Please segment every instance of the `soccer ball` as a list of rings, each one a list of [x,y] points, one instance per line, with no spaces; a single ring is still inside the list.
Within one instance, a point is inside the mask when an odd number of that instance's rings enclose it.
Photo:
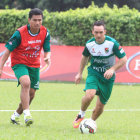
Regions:
[[[79,126],[79,129],[81,133],[86,134],[94,134],[95,133],[97,129],[96,122],[91,119],[85,119],[83,120],[82,120]]]

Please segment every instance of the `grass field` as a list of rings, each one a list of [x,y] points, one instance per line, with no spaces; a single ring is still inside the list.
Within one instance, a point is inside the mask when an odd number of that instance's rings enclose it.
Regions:
[[[7,111],[9,112],[4,112],[0,111],[0,140],[140,140],[140,86],[115,85],[113,89],[112,95],[108,103],[105,108],[105,111],[100,118],[96,121],[98,126],[97,133],[92,135],[85,135],[80,133],[79,130],[72,127],[72,123],[76,116],[78,112],[72,111],[68,111],[64,112],[60,111],[44,112],[31,112],[34,120],[34,124],[30,127],[25,127],[22,114],[21,119],[23,126],[18,126],[10,124],[10,117],[13,112]],[[76,85],[72,83],[41,83],[39,92],[37,90],[36,96],[30,108],[32,110],[80,110],[80,104],[82,96],[84,95],[82,89],[84,88],[84,84]],[[12,82],[0,81],[0,110],[15,110],[17,107],[19,101],[20,101],[19,97],[20,87],[16,88],[17,82]],[[111,109],[126,109],[123,111],[106,111]],[[95,98],[89,108],[89,109],[93,108],[95,104],[96,98]],[[86,114],[86,118],[89,118],[91,116],[91,112],[89,111]],[[128,109],[132,109],[131,111]]]

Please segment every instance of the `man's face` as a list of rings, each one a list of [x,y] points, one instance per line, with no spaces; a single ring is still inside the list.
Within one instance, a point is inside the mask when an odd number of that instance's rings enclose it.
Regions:
[[[101,43],[104,42],[106,31],[104,27],[105,26],[100,25],[102,26],[94,26],[92,32],[92,33],[94,36],[97,43]]]
[[[31,28],[37,30],[39,30],[41,25],[42,25],[42,15],[33,15],[30,20],[30,18],[29,17],[28,21],[30,25]]]

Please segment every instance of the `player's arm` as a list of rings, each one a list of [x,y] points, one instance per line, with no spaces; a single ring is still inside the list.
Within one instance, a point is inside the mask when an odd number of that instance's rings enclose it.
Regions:
[[[113,66],[104,73],[104,77],[107,79],[109,79],[113,76],[114,72],[125,65],[127,61],[127,59],[126,55],[124,51],[120,46],[119,43],[116,42],[115,46],[114,44],[114,50],[113,48],[114,53],[119,59],[114,66]]]
[[[5,52],[1,59],[0,64],[0,76],[1,78],[3,68],[5,63],[7,60],[10,54],[10,51],[6,48]]]
[[[44,60],[48,66],[51,62],[51,58],[50,60],[51,57],[50,46],[50,33],[51,32],[47,31],[46,39],[45,39],[43,47],[44,53]]]
[[[90,58],[83,55],[82,56],[80,64],[80,67],[78,73],[75,78],[75,83],[78,84],[79,84],[82,78],[82,74],[85,67],[88,61],[88,58]]]
[[[82,59],[81,57],[80,67],[78,73],[75,77],[75,83],[78,84],[79,84],[82,78],[82,74],[86,65],[88,62],[88,61],[90,54],[87,48],[85,47],[84,51],[83,52]]]
[[[8,58],[10,54],[14,49],[20,45],[21,39],[19,31],[16,31],[8,41],[5,46],[6,48],[4,55],[3,55],[1,60],[0,63],[0,76],[1,76],[4,65]]]
[[[125,65],[127,61],[127,57],[125,55],[124,57],[119,59],[116,64],[109,69],[104,73],[104,77],[107,79],[110,79],[113,75],[116,70],[117,72],[117,70]]]
[[[48,66],[51,62],[51,52],[44,52],[44,60]]]
[[[116,64],[112,67],[110,68],[115,71],[116,71],[120,68],[125,65],[127,61],[127,57],[125,55],[124,57],[119,59]]]

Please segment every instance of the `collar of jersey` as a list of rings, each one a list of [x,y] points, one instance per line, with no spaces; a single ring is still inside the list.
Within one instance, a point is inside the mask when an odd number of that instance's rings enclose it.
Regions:
[[[40,33],[39,32],[36,34],[32,34],[30,30],[30,24],[27,25],[27,26],[29,34],[32,36],[36,36]]]

